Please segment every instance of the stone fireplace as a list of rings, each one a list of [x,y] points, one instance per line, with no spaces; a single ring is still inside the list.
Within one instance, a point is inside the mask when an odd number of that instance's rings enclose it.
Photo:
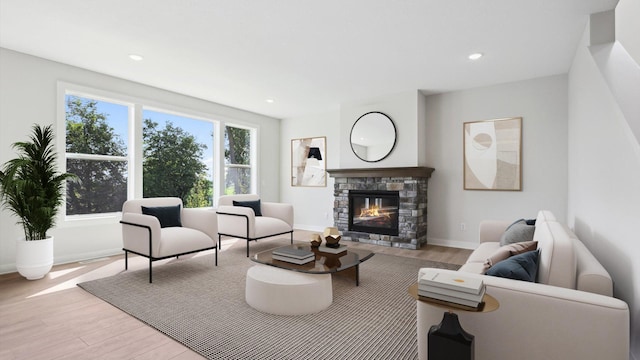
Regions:
[[[342,235],[342,239],[346,240],[407,249],[418,249],[427,244],[427,181],[434,169],[426,167],[400,167],[396,168],[348,169],[326,170],[335,179],[334,192],[334,223]]]
[[[349,190],[349,224],[348,229],[349,231],[398,236],[399,232],[399,191],[375,190]]]

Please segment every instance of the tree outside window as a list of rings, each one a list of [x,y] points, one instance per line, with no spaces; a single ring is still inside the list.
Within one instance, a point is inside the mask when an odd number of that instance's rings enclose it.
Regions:
[[[141,119],[134,119],[134,106],[144,106],[140,103],[129,103],[115,95],[113,101],[101,96],[86,95],[77,90],[69,90],[65,93],[66,172],[78,174],[79,182],[67,182],[67,196],[66,215],[90,215],[120,212],[124,202],[131,196],[140,196],[133,193],[138,187],[129,182],[142,181],[142,197],[172,196],[181,198],[185,207],[212,207],[215,194],[214,179],[219,179],[223,185],[225,194],[245,194],[255,191],[253,168],[256,162],[252,157],[256,132],[254,128],[226,125],[224,133],[224,172],[214,175],[217,165],[214,143],[219,141],[214,133],[214,121],[143,108]],[[142,179],[137,179],[129,175],[133,150],[142,147],[142,163],[135,166],[142,166]],[[135,122],[142,129],[142,143],[130,139],[129,130]]]
[[[212,156],[211,150],[213,142],[213,122],[204,121],[145,109],[143,116],[145,118],[143,132],[143,197],[175,196],[181,198],[185,207],[204,207],[213,205]]]
[[[128,121],[128,106],[71,95],[65,96],[66,108],[66,172],[74,173],[79,177],[79,182],[67,182],[67,196],[66,215],[76,215],[116,212],[121,210],[123,202],[127,200],[127,159],[126,132]],[[125,132],[116,132],[116,127]]]
[[[247,194],[252,192],[251,175],[251,130],[232,126],[225,126],[225,194]]]

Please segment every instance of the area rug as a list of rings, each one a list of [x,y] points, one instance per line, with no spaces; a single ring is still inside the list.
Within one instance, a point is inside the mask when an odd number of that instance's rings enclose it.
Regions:
[[[417,359],[416,320],[416,303],[407,293],[408,287],[417,280],[418,269],[422,267],[457,269],[457,265],[380,254],[376,254],[360,266],[360,286],[356,286],[353,277],[333,275],[333,304],[326,310],[312,315],[280,316],[262,313],[248,306],[244,299],[245,278],[247,269],[255,264],[244,256],[245,246],[238,246],[219,253],[219,267],[213,266],[213,255],[209,254],[154,267],[154,283],[148,284],[148,270],[130,271],[110,277],[77,284],[83,289],[146,323],[209,359]]]

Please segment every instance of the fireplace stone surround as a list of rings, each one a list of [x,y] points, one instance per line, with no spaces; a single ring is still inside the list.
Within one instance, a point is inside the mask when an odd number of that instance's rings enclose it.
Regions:
[[[341,232],[343,240],[409,249],[419,249],[427,243],[427,183],[434,169],[427,167],[399,167],[391,168],[330,169],[326,171],[335,178],[334,191],[334,225]],[[349,190],[379,190],[398,191],[400,196],[399,217],[399,235],[395,236],[361,232],[349,231]]]

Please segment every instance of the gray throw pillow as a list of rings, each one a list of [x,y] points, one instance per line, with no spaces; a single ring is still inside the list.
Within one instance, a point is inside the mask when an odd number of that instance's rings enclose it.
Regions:
[[[500,245],[503,246],[509,244],[528,241],[532,241],[534,233],[535,227],[534,225],[527,225],[526,220],[520,219],[509,226],[505,231],[502,236],[500,240]]]

